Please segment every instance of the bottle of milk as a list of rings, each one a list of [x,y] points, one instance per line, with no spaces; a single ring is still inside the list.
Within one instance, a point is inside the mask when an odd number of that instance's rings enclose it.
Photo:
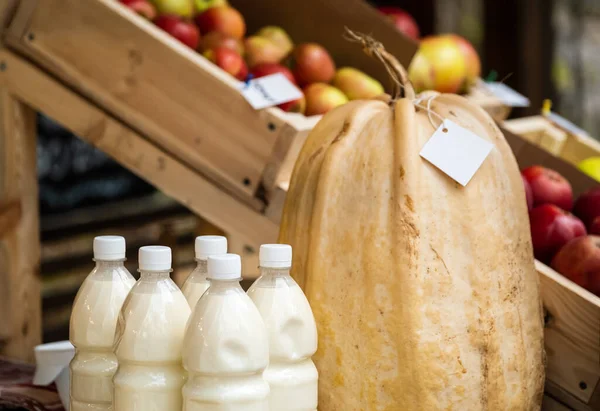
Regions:
[[[93,249],[96,266],[84,281],[75,298],[70,321],[70,341],[76,348],[76,354],[70,364],[71,375],[70,404],[70,411],[91,410],[108,410],[112,409],[113,391],[112,379],[117,369],[117,360],[112,349],[117,319],[123,303],[135,282],[134,278],[124,266],[125,256],[125,238],[118,236],[101,236],[94,239]]]
[[[139,249],[139,270],[142,276],[133,287],[123,306],[118,320],[115,338],[115,352],[119,362],[118,370],[114,378],[114,411],[179,411],[182,406],[182,388],[185,381],[185,376],[181,361],[182,345],[187,321],[191,311],[185,297],[170,277],[171,267],[171,248],[162,246],[146,246]]]
[[[241,264],[239,255],[227,254],[208,257],[208,277],[212,285],[201,297],[195,307],[186,332],[183,351],[183,364],[188,373],[188,380],[183,388],[184,411],[212,411],[216,410],[239,411],[269,411],[269,386],[261,375],[268,364],[269,355],[267,333],[264,323],[256,307],[244,292],[239,283],[241,276]]]
[[[264,375],[271,388],[270,405],[271,410],[283,411],[294,410],[316,410],[318,401],[318,372],[311,358],[317,349],[317,330],[313,314],[308,301],[301,289],[289,274],[292,260],[292,249],[290,245],[274,244],[261,245],[259,253],[261,275],[248,291],[250,297],[256,305],[266,325],[269,338],[270,356],[270,363]]]
[[[208,235],[196,237],[195,242],[195,255],[197,262],[197,266],[189,276],[183,285],[182,291],[192,309],[194,308],[197,302],[202,295],[208,288],[210,283],[207,277],[207,260],[209,256],[227,254],[227,239],[222,236],[216,236]]]

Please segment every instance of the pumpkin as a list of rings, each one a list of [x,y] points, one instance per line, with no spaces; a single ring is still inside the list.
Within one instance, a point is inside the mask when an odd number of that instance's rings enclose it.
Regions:
[[[308,296],[318,325],[319,347],[314,359],[319,371],[319,411],[491,410],[540,410],[544,381],[543,319],[537,274],[535,270],[524,189],[514,155],[494,121],[481,109],[458,95],[437,94],[429,106],[415,104],[415,96],[404,69],[380,45],[368,37],[355,35],[371,54],[383,61],[398,87],[394,98],[350,102],[326,114],[310,133],[296,162],[284,207],[279,241],[294,246],[292,274]],[[494,148],[470,182],[464,188],[418,155],[439,124],[439,117],[449,119],[494,144]]]

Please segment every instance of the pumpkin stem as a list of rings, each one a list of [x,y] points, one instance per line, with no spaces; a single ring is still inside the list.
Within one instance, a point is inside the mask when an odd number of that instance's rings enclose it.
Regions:
[[[368,35],[353,31],[346,27],[345,37],[348,41],[361,43],[365,52],[368,56],[375,57],[382,62],[388,73],[392,81],[393,85],[392,95],[394,100],[404,97],[411,99],[415,98],[414,88],[408,78],[406,70],[397,60],[394,56],[387,52],[382,44]]]

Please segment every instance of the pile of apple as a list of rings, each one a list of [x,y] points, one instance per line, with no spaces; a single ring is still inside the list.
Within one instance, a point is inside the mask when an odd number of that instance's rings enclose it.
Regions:
[[[532,166],[522,170],[522,174],[529,211],[532,239],[535,257],[539,260],[547,264],[566,277],[600,297],[600,186],[583,193],[574,204],[571,184],[556,171],[539,166]]]
[[[266,26],[246,38],[246,25],[243,17],[239,11],[228,5],[227,0],[119,0],[124,4],[139,14],[152,21],[160,28],[170,34],[184,44],[197,51],[220,68],[241,81],[273,74],[280,73],[303,90],[303,97],[295,101],[285,103],[278,106],[284,111],[301,113],[308,116],[323,114],[336,107],[354,99],[368,99],[376,97],[384,92],[383,86],[375,79],[352,67],[337,68],[332,58],[326,49],[317,43],[304,43],[295,45],[284,29],[276,26]]]

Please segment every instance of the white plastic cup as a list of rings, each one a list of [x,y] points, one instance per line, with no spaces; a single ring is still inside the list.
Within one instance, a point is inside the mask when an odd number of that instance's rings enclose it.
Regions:
[[[59,396],[66,411],[69,411],[70,377],[69,364],[75,354],[75,347],[68,341],[60,341],[36,346],[34,350],[36,361],[36,369],[33,381],[33,385],[45,386],[55,382]]]

